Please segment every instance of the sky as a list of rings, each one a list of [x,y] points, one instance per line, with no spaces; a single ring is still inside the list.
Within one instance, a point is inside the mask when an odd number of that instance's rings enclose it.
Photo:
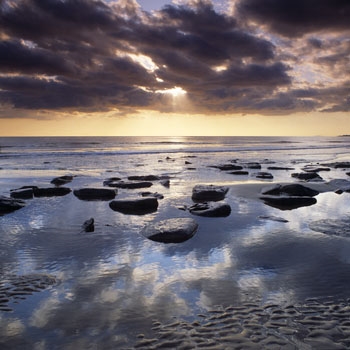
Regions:
[[[179,135],[248,135],[329,135],[350,134],[350,0],[229,0],[225,1],[191,0],[0,0],[0,136],[20,136],[159,135],[164,136]]]

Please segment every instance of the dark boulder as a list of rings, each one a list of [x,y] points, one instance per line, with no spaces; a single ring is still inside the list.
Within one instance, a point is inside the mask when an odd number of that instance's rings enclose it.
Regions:
[[[219,201],[224,199],[227,192],[228,192],[228,188],[227,187],[211,185],[197,185],[193,188],[192,193],[192,200],[197,201]]]
[[[114,199],[117,193],[118,192],[114,189],[96,188],[83,188],[78,190],[74,190],[73,194],[78,198],[81,200],[86,200],[90,201],[99,200],[109,200]]]
[[[233,171],[228,173],[228,174],[237,175],[249,175],[249,172],[248,171],[240,170],[236,170],[238,171]]]
[[[157,198],[151,197],[146,197],[144,198],[126,199],[120,200],[116,200],[109,203],[109,205],[112,210],[127,214],[141,215],[151,213],[156,211],[158,207],[158,202]]]
[[[55,185],[56,186],[61,186],[71,182],[73,180],[73,176],[69,175],[64,175],[66,176],[55,177],[57,178],[52,179],[50,183]]]
[[[319,192],[308,187],[304,186],[300,184],[293,184],[283,185],[277,184],[272,186],[266,187],[262,189],[261,194],[266,195],[273,195],[278,196],[282,195],[297,196],[306,196],[313,197],[319,194]]]
[[[71,189],[70,188],[62,187],[51,187],[47,188],[37,188],[33,189],[34,196],[37,197],[47,197],[64,196],[70,193],[71,191]]]
[[[21,200],[17,199],[15,199],[3,196],[0,196],[0,215],[13,212],[22,208],[25,207],[25,202]]]
[[[185,241],[193,237],[196,232],[198,228],[198,224],[193,219],[189,218],[173,218],[171,219],[163,220],[145,227],[142,231],[143,236],[153,241],[165,243],[180,243]]]
[[[231,212],[231,208],[229,204],[222,202],[205,202],[203,203],[197,203],[189,207],[188,209],[190,213],[198,216],[209,217],[225,217],[229,216]]]

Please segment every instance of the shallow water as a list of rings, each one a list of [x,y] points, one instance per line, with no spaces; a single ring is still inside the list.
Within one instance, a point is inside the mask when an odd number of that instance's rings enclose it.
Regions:
[[[241,306],[251,302],[260,307],[273,303],[282,310],[290,304],[304,305],[311,298],[334,305],[348,302],[350,286],[350,242],[348,233],[350,194],[319,193],[316,205],[285,211],[267,206],[256,197],[260,187],[278,182],[297,181],[290,174],[299,170],[306,164],[339,160],[349,161],[349,138],[315,139],[250,138],[136,139],[100,138],[8,139],[0,138],[0,194],[9,195],[11,189],[26,185],[49,187],[52,177],[70,174],[77,176],[67,186],[73,190],[83,187],[102,187],[103,180],[113,176],[126,177],[132,175],[170,175],[170,188],[163,187],[158,180],[147,190],[164,194],[156,213],[144,215],[126,215],[110,210],[108,201],[81,201],[71,193],[63,197],[29,199],[25,208],[0,217],[0,344],[5,348],[39,349],[72,348],[129,348],[138,343],[142,337],[154,336],[154,323],[170,324],[174,318],[190,323],[198,319],[198,314],[209,315],[209,311]],[[191,193],[193,186],[199,183],[213,183],[231,187],[225,201],[231,205],[231,215],[225,218],[206,218],[193,216],[178,207],[192,204]],[[140,232],[146,224],[171,217],[192,217],[199,223],[199,229],[193,238],[181,244],[161,244],[146,239]],[[293,171],[272,171],[274,180],[256,180],[253,175],[257,170],[249,170],[249,176],[235,176],[207,166],[226,163],[237,158],[242,162],[260,161],[264,172],[271,165],[295,167]],[[319,174],[326,180],[337,178],[349,179],[342,168]],[[136,196],[144,189],[119,189],[117,198]],[[95,232],[82,232],[81,224],[91,217],[95,218]],[[20,280],[29,293],[15,296],[9,293]],[[30,291],[32,275],[38,276],[41,287]],[[261,218],[273,216],[289,220],[282,222]]]

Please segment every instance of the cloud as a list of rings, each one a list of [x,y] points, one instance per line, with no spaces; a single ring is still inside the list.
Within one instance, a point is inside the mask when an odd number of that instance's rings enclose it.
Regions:
[[[3,0],[0,4],[0,104],[30,110],[80,111],[101,112],[116,109],[127,112],[131,110],[145,109],[174,112],[173,100],[158,91],[180,87],[186,91],[187,104],[182,106],[182,111],[211,114],[216,113],[251,112],[274,113],[279,110],[282,114],[308,110],[347,110],[349,104],[332,95],[336,87],[342,97],[348,89],[343,77],[348,71],[349,43],[346,39],[348,5],[343,1],[297,2],[286,2],[254,0],[238,1],[233,14],[215,9],[211,1],[197,0],[168,5],[151,13],[143,11],[136,1],[38,0]],[[302,90],[310,95],[306,98],[295,92]],[[293,13],[300,11],[304,3],[300,18]],[[331,29],[332,35],[324,34]],[[327,12],[330,20],[324,19]]]

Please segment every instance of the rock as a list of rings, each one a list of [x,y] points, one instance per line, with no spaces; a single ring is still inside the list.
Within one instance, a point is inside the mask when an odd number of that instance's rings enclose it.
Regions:
[[[261,215],[257,218],[265,220],[269,220],[273,221],[286,223],[289,222],[289,221],[283,218],[275,216],[267,216]]]
[[[170,187],[170,180],[168,179],[164,179],[160,181],[160,184],[165,187],[168,188]]]
[[[144,181],[138,182],[134,182],[128,181],[130,182],[124,181],[119,181],[115,182],[111,182],[106,186],[113,187],[127,189],[131,189],[146,188],[150,187],[154,184],[152,182]]]
[[[37,188],[33,189],[34,196],[37,197],[49,197],[60,196],[64,196],[70,193],[71,191],[71,189],[66,187],[51,187],[47,188]]]
[[[317,181],[324,180],[317,174],[319,173],[313,172],[306,172],[304,173],[292,173],[291,176],[295,178],[297,178],[302,180],[311,181],[309,180]]]
[[[127,214],[141,215],[151,213],[157,211],[158,203],[157,198],[151,197],[144,198],[126,199],[120,200],[116,200],[109,203],[109,205],[112,210]]]
[[[163,195],[157,192],[151,193],[153,192],[142,192],[141,195],[143,197],[153,197],[159,199],[163,199],[164,197]]]
[[[203,203],[198,203],[191,206],[188,209],[190,213],[195,215],[207,217],[225,217],[229,216],[231,212],[231,208],[229,204],[222,202],[205,202]]]
[[[97,188],[83,188],[78,190],[74,190],[73,194],[78,198],[81,200],[87,200],[91,201],[96,200],[109,200],[114,199],[117,193],[117,190],[113,189]]]
[[[185,241],[193,237],[196,232],[198,228],[198,224],[193,219],[189,218],[173,218],[171,219],[163,220],[145,227],[142,231],[143,236],[149,239],[157,242],[168,243],[180,243]]]
[[[346,172],[346,175],[349,176],[350,176],[350,172]]]
[[[314,204],[318,201],[313,197],[319,194],[319,192],[305,186],[299,184],[295,184],[283,185],[283,186],[279,184],[271,186],[262,189],[260,198],[268,205],[282,210],[290,210],[298,208],[304,206],[309,206]]]
[[[242,164],[245,168],[252,169],[261,169],[261,167],[260,163],[254,162],[248,162],[250,163],[246,163]]]
[[[33,193],[33,189],[32,188],[29,188],[25,189],[11,190],[10,196],[12,197],[10,198],[25,199],[32,199],[34,195]]]
[[[315,165],[308,165],[302,168],[302,170],[306,172],[317,173],[323,171],[328,171],[332,170],[328,167],[322,167]]]
[[[323,165],[330,166],[336,168],[344,168],[342,169],[350,168],[350,162],[333,162],[335,163],[325,164]]]
[[[85,221],[82,226],[83,230],[86,232],[94,232],[95,227],[94,226],[94,218],[90,218],[90,219]]]
[[[193,164],[191,162],[187,161],[185,161],[185,165],[188,165]]]
[[[73,176],[69,175],[64,175],[66,176],[62,176],[54,178],[50,183],[56,185],[54,186],[59,186],[64,185],[71,182],[73,180]]]
[[[211,185],[197,185],[193,188],[192,193],[192,199],[195,201],[219,201],[224,199],[227,192],[228,192],[228,188],[227,187]]]
[[[153,181],[160,180],[160,177],[153,175],[147,175],[145,176],[130,176],[129,175],[128,180],[139,181]]]
[[[244,167],[240,166],[234,164],[228,163],[230,164],[217,165],[209,166],[209,167],[227,171],[230,170],[242,170],[243,168]]]
[[[266,204],[272,207],[277,208],[281,210],[291,210],[299,208],[299,207],[308,206],[312,205],[317,203],[317,200],[315,198],[306,196],[262,196],[264,197],[260,197],[264,202]]]
[[[0,196],[0,215],[13,212],[22,208],[25,207],[25,202],[21,200],[17,199],[15,199],[3,196]]]
[[[281,195],[298,196],[306,196],[313,197],[319,194],[319,192],[308,187],[304,186],[300,184],[293,184],[283,185],[277,184],[275,185],[266,187],[261,190],[261,194],[266,195],[273,195],[277,196]]]
[[[117,177],[112,177],[110,178],[109,178],[103,181],[103,185],[106,186],[114,187],[113,184],[113,183],[121,180],[121,178]]]
[[[269,170],[295,170],[295,168],[287,167],[271,166],[266,168]]]
[[[253,174],[256,178],[263,179],[273,179],[273,175],[271,173],[265,172],[260,172]]]
[[[237,175],[249,175],[249,172],[248,171],[238,170],[237,171],[233,171],[228,173],[228,174]]]

